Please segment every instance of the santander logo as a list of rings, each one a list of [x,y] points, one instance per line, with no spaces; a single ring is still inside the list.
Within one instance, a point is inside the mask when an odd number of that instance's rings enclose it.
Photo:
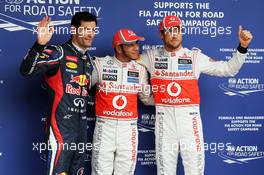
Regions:
[[[118,95],[114,97],[112,101],[112,104],[114,108],[120,110],[124,109],[127,105],[127,98],[123,95]]]

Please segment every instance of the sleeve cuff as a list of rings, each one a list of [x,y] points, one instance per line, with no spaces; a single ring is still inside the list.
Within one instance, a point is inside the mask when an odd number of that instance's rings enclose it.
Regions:
[[[41,45],[36,42],[35,42],[32,48],[38,52],[41,52],[45,49],[46,45]]]
[[[239,43],[239,46],[237,48],[238,51],[243,54],[247,53],[247,48],[242,47]]]

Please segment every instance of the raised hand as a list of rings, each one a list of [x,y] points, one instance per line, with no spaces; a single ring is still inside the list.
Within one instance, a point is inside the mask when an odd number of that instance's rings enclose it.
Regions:
[[[239,36],[239,41],[242,47],[247,48],[253,38],[253,36],[250,31],[246,30],[243,29],[241,25],[239,27],[238,38]]]
[[[38,44],[45,45],[49,42],[54,32],[54,27],[49,25],[51,25],[51,18],[48,16],[47,16],[45,17],[39,22],[37,32],[37,40]]]

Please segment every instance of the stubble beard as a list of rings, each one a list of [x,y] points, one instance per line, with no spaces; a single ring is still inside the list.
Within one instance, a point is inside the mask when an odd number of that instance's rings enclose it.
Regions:
[[[179,50],[182,46],[182,42],[180,42],[176,45],[175,46],[169,43],[165,44],[166,48],[170,51],[174,51]]]

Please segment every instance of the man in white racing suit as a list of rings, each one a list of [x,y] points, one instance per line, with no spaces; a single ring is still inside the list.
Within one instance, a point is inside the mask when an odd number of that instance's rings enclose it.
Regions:
[[[138,112],[137,107],[137,95],[144,104],[154,104],[153,99],[150,93],[150,87],[148,84],[147,72],[144,66],[140,65],[134,59],[138,58],[139,50],[138,41],[145,38],[138,36],[132,31],[128,29],[121,29],[115,33],[113,41],[113,47],[115,51],[115,56],[108,56],[95,59],[95,66],[98,74],[94,73],[92,82],[97,84],[96,95],[96,115],[97,117],[94,134],[93,141],[94,148],[92,154],[92,175],[130,175],[134,174],[135,167],[137,159],[138,134],[137,125]]]
[[[152,91],[153,91],[156,110],[155,138],[157,167],[158,175],[175,175],[176,171],[178,155],[180,152],[183,162],[185,175],[204,175],[204,163],[203,134],[199,108],[200,100],[198,81],[200,73],[203,73],[214,76],[232,76],[236,75],[243,64],[246,56],[248,46],[252,38],[252,36],[250,32],[239,27],[239,38],[240,44],[233,56],[229,61],[216,61],[205,55],[197,48],[191,50],[182,47],[181,20],[175,16],[167,16],[160,22],[160,36],[164,43],[164,48],[150,49],[145,51],[138,60],[139,63],[145,65],[151,76]]]

